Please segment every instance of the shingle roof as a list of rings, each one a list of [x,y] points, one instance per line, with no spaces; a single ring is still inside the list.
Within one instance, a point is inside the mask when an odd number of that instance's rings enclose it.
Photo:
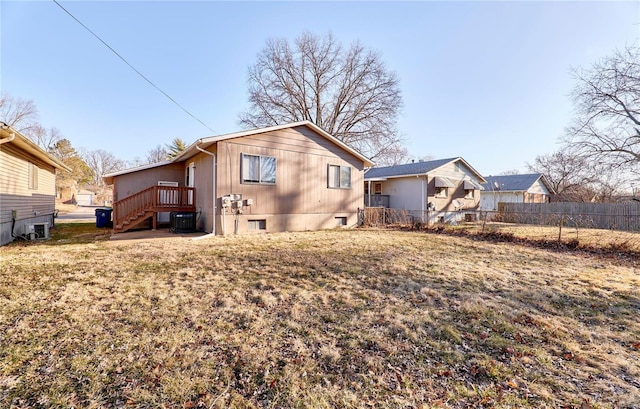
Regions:
[[[406,164],[383,167],[374,167],[368,170],[364,175],[365,179],[392,177],[407,175],[425,174],[450,162],[457,160],[458,158],[450,158],[446,159],[434,160],[429,161],[415,162]]]
[[[486,176],[487,183],[483,184],[484,189],[489,192],[498,190],[503,191],[527,191],[539,179],[544,176],[538,172],[533,174],[506,175],[496,176]],[[551,189],[549,185],[547,189]]]

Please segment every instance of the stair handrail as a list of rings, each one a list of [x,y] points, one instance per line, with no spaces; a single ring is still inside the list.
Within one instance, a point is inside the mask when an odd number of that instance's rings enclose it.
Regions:
[[[126,220],[131,217],[143,212],[165,208],[183,208],[194,207],[195,191],[195,187],[156,186],[151,186],[123,199],[117,201],[113,203],[114,223],[114,227],[120,225]]]

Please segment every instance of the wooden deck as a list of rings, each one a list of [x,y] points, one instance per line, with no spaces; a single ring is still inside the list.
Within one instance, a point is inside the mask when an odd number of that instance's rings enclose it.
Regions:
[[[157,227],[157,214],[160,212],[195,212],[195,188],[191,187],[153,186],[146,189],[124,199],[115,202],[113,206],[114,212],[113,221],[114,219],[114,233],[118,233],[126,231],[139,225],[147,220],[152,219],[152,225],[154,229]]]

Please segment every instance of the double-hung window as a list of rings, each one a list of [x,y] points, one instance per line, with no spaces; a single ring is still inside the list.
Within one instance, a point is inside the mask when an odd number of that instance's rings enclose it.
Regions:
[[[33,190],[37,190],[38,188],[38,166],[33,163],[29,162],[28,167],[29,171],[28,180],[28,189]]]
[[[242,166],[241,164],[242,183],[272,184],[276,183],[276,157],[242,154]]]
[[[330,188],[351,189],[351,167],[346,166],[328,165],[328,187]]]

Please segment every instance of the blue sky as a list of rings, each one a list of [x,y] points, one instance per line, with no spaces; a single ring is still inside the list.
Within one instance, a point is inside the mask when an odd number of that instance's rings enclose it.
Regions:
[[[179,137],[190,143],[201,137],[239,131],[238,114],[247,108],[247,70],[270,37],[293,39],[305,30],[321,35],[329,32],[346,45],[357,40],[380,53],[387,66],[398,75],[405,103],[398,126],[412,156],[441,158],[461,156],[485,176],[515,169],[524,171],[526,162],[558,149],[558,140],[571,119],[572,106],[568,95],[574,83],[571,67],[586,67],[620,47],[640,41],[640,1],[600,2],[276,2],[64,1],[60,3],[171,97],[213,129],[214,133],[186,114],[134,72],[52,1],[1,1],[0,86],[3,92],[36,102],[44,127],[55,127],[78,148],[107,150],[122,159],[144,158],[150,149]]]

